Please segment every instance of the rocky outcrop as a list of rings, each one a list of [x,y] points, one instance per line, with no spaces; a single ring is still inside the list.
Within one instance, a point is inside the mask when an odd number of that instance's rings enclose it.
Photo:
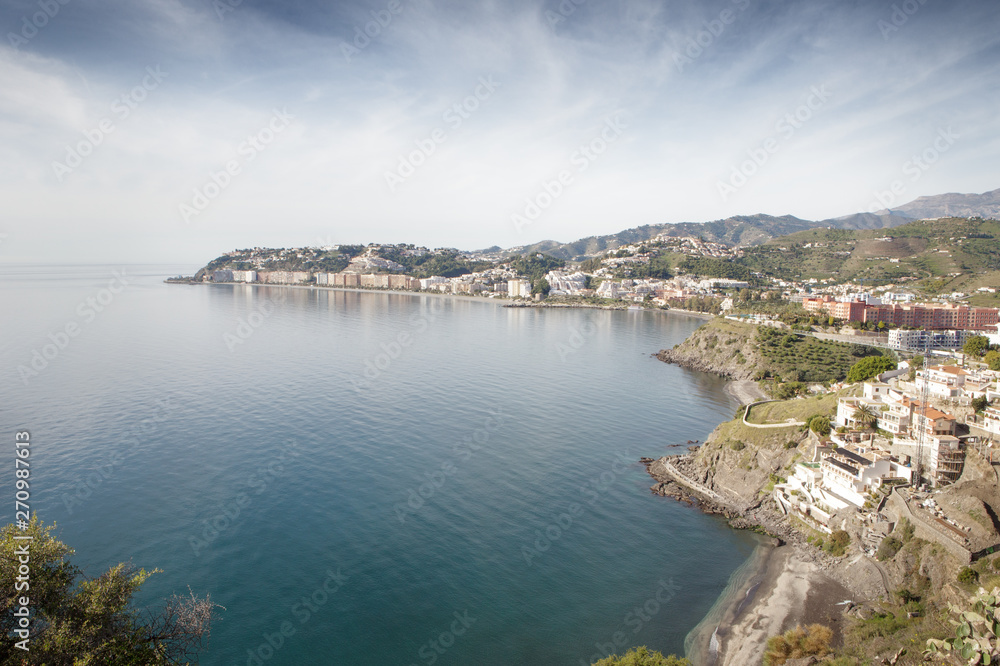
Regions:
[[[755,326],[740,323],[719,317],[708,322],[693,333],[682,343],[671,349],[662,350],[656,355],[660,360],[698,371],[714,373],[735,380],[744,380],[751,379],[760,366],[762,360],[753,341],[755,336]]]

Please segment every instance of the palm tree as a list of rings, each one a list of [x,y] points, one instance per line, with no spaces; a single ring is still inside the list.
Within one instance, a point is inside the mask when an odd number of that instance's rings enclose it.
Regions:
[[[863,428],[873,430],[878,420],[878,414],[873,407],[867,404],[859,403],[852,416],[857,425],[861,425]]]

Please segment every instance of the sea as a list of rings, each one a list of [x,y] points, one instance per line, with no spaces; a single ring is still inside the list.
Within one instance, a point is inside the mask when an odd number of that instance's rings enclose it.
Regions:
[[[682,452],[735,412],[722,379],[659,362],[652,354],[680,342],[703,322],[668,312],[506,307],[485,298],[237,285],[165,285],[164,278],[193,272],[194,266],[0,266],[0,270],[0,401],[7,462],[0,461],[4,523],[14,520],[14,432],[30,431],[30,507],[75,553],[72,560],[91,578],[120,562],[155,571],[134,599],[135,607],[156,610],[172,595],[209,597],[218,607],[199,663],[209,666],[311,665],[578,666],[639,645],[683,655],[685,636],[704,618],[758,544],[754,535],[730,529],[722,519],[650,492],[652,481],[638,459]]]

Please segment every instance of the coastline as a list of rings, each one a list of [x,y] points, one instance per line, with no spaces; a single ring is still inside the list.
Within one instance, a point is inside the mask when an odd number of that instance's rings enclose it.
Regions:
[[[630,304],[623,301],[620,305],[601,305],[586,303],[569,303],[538,301],[516,301],[505,298],[491,298],[479,296],[469,296],[458,294],[449,294],[433,291],[423,291],[324,286],[312,284],[267,284],[259,283],[178,281],[167,279],[162,283],[174,285],[219,285],[299,289],[321,291],[330,291],[417,296],[427,296],[488,303],[508,308],[595,309],[618,311],[627,311]],[[714,319],[715,315],[681,309],[641,308],[641,312],[654,312],[667,314],[688,316],[708,320]]]

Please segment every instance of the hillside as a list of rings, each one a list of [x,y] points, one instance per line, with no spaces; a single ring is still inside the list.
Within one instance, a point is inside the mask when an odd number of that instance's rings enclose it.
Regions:
[[[980,219],[946,218],[908,223],[888,230],[811,229],[771,240],[761,246],[749,249],[736,263],[752,270],[783,279],[835,278],[839,282],[864,280],[866,284],[876,285],[899,281],[912,276],[924,279],[924,284],[933,294],[945,291],[968,291],[988,273],[993,274],[1000,270],[1000,222]],[[996,285],[996,275],[990,275],[984,281]],[[953,280],[959,274],[964,275],[960,281]]]
[[[686,223],[647,225],[626,230],[613,234],[589,237],[568,243],[560,243],[553,241],[544,241],[512,250],[517,253],[543,252],[562,259],[578,261],[607,250],[612,250],[624,245],[645,241],[662,234],[674,237],[700,237],[708,241],[721,243],[731,246],[753,246],[775,238],[828,223],[805,220],[788,215],[779,217],[759,214],[756,215],[739,216],[703,223]]]
[[[613,234],[589,237],[566,243],[549,240],[508,250],[512,254],[543,252],[561,259],[579,261],[607,250],[612,250],[624,245],[641,242],[662,234],[676,237],[695,236],[709,241],[744,247],[758,245],[773,239],[807,229],[824,228],[855,230],[875,230],[893,228],[916,220],[944,217],[969,217],[1000,218],[1000,189],[980,194],[959,194],[953,193],[922,197],[891,210],[858,213],[816,221],[807,220],[788,215],[777,217],[764,214],[736,216],[711,222],[646,225],[629,229]]]
[[[914,219],[926,219],[942,217],[970,217],[995,218],[1000,217],[1000,188],[980,194],[968,194],[950,193],[932,196],[925,196],[892,209],[891,214],[904,216]],[[882,210],[878,214],[886,214],[890,212]]]

